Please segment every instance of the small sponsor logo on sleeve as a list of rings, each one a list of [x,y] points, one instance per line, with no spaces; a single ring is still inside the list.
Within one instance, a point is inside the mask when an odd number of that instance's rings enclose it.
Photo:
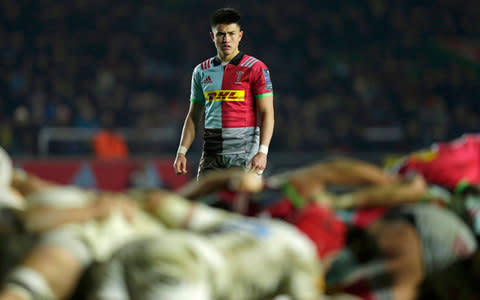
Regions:
[[[265,82],[265,89],[270,90],[274,89],[273,88],[272,82],[270,76],[269,70],[267,69],[263,69],[263,71]]]

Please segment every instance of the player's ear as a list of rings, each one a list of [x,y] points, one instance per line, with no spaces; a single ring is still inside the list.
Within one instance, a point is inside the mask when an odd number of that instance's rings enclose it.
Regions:
[[[243,36],[243,32],[244,34],[243,30],[240,30],[239,35],[239,40],[240,42]]]
[[[212,40],[213,42],[214,40],[214,35],[212,31],[210,31],[210,36]]]

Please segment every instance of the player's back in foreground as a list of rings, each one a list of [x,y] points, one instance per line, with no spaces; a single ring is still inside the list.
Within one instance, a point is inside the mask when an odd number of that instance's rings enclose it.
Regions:
[[[132,242],[117,253],[102,269],[98,287],[89,299],[140,299],[144,300],[155,299],[191,299],[202,300],[225,299],[238,300],[273,299],[276,295],[285,294],[293,299],[304,300],[321,299],[323,278],[321,266],[312,243],[292,226],[278,221],[235,217],[202,234],[176,230],[170,230],[164,233]]]

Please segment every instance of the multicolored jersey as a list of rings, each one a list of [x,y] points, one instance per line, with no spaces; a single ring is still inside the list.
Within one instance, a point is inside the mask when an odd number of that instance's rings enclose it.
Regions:
[[[461,181],[473,184],[480,184],[480,135],[470,134],[450,142],[434,144],[429,150],[416,152],[409,156],[404,162],[398,171],[402,174],[415,173],[421,174],[430,184],[436,184],[453,190]]]
[[[273,95],[273,89],[268,69],[264,63],[253,57],[241,52],[227,64],[223,65],[218,57],[212,57],[198,65],[193,71],[190,102],[205,104],[205,111],[204,152],[216,154],[250,153],[258,149],[260,131],[258,125],[256,104],[254,100]]]

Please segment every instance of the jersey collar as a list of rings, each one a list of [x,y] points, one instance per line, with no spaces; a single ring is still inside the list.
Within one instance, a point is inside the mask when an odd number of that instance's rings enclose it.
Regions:
[[[229,64],[238,65],[242,59],[244,55],[244,54],[241,50],[229,63]],[[220,58],[219,60],[218,56],[215,56],[213,60],[213,65],[216,66],[220,65],[221,63]]]

